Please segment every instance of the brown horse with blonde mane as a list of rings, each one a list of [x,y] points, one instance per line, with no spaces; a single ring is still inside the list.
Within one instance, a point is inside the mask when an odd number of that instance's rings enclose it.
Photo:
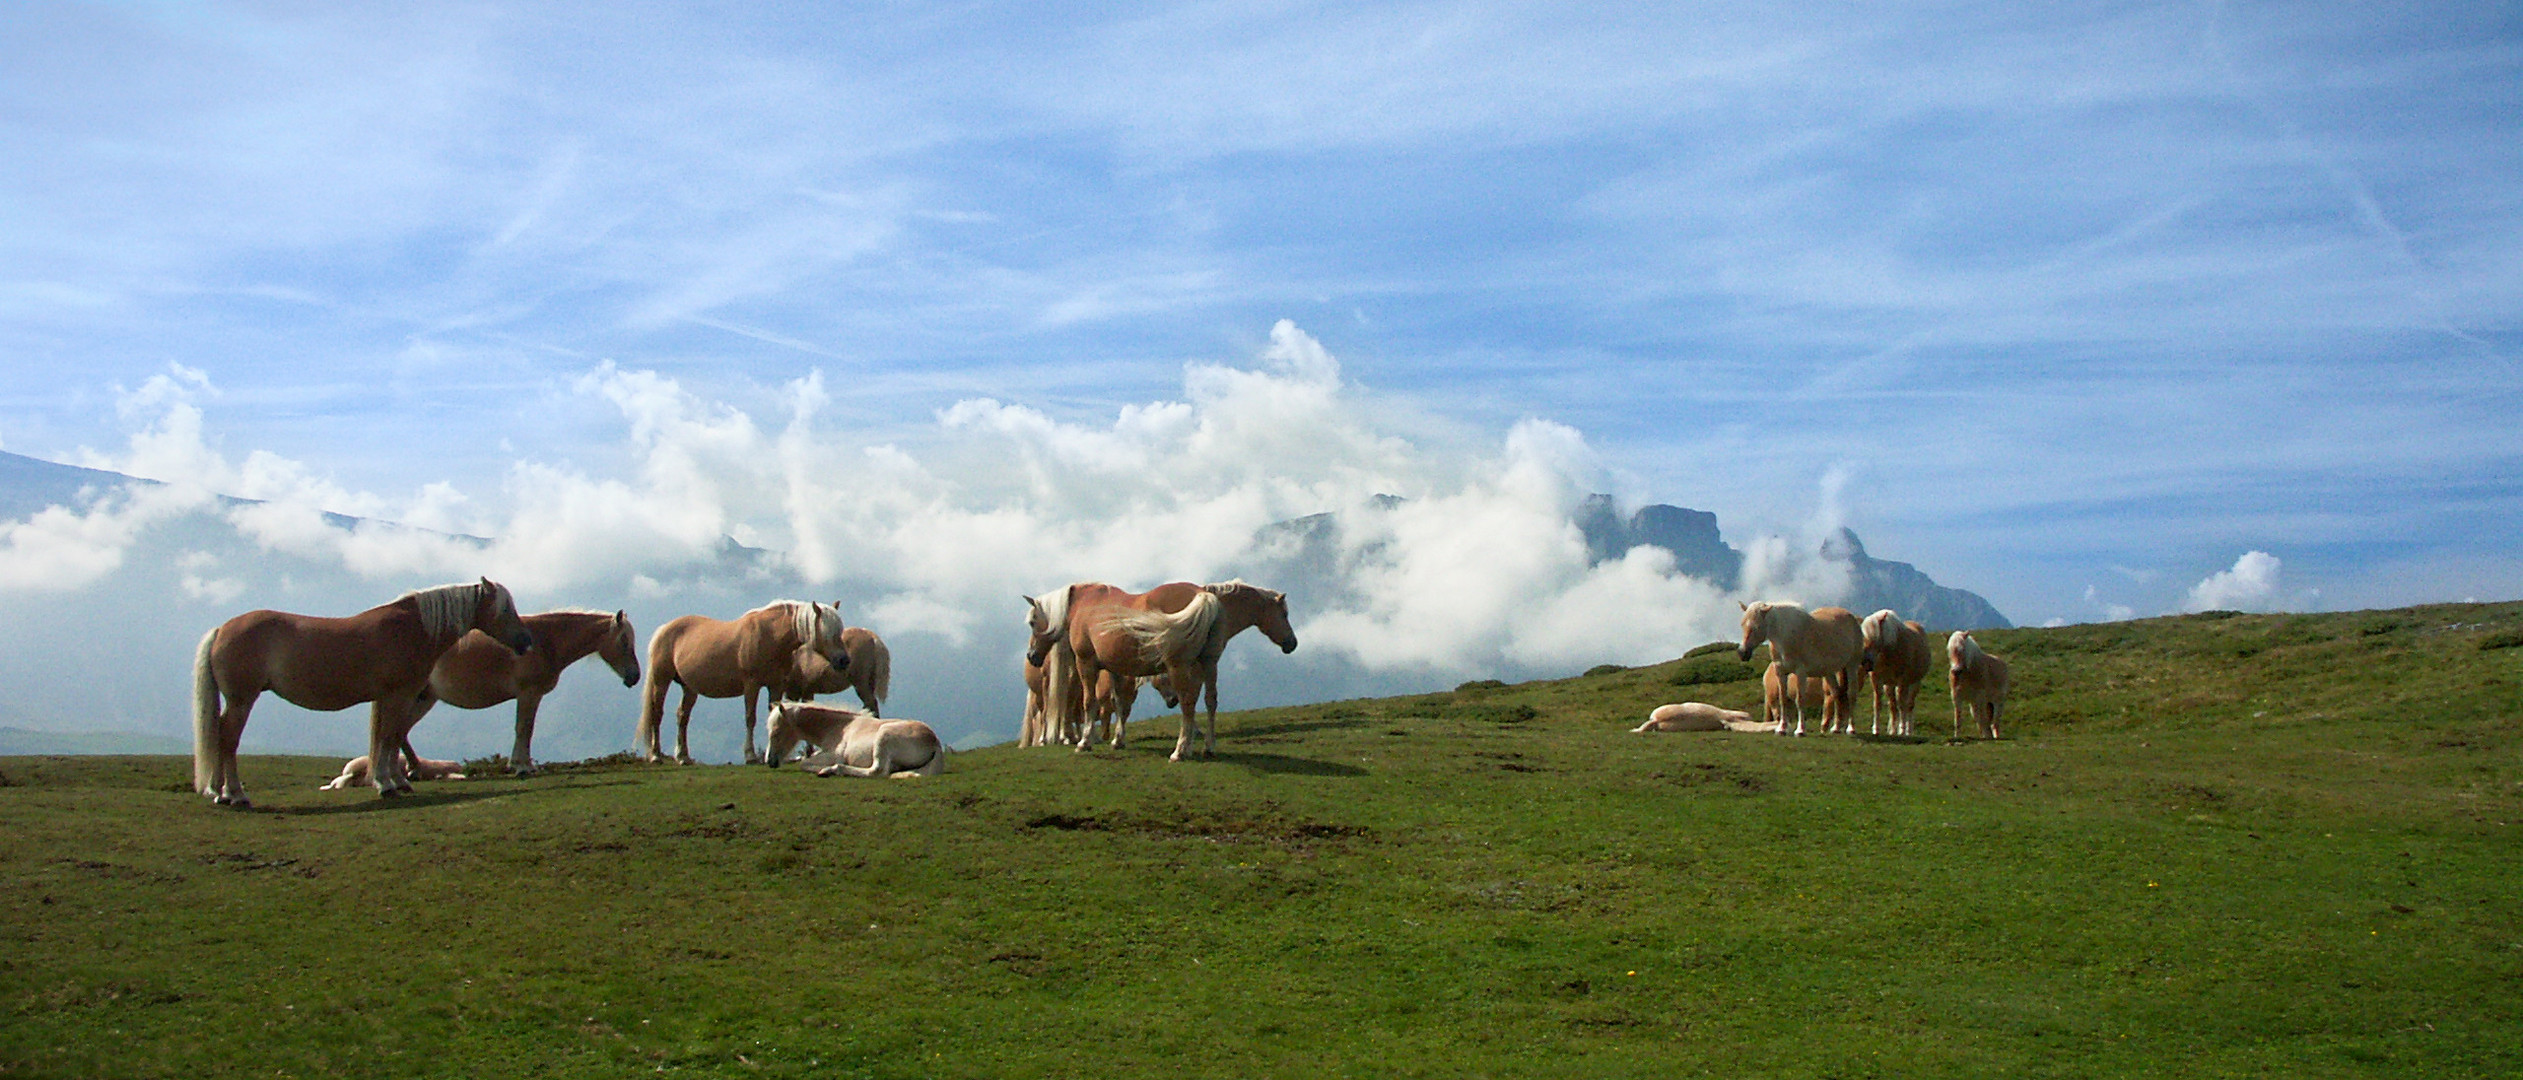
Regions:
[[[1844,718],[1853,711],[1849,706],[1864,655],[1860,621],[1851,611],[1840,607],[1822,607],[1808,613],[1798,604],[1767,601],[1743,605],[1738,659],[1748,661],[1754,648],[1767,641],[1780,674],[1824,679],[1826,690],[1824,729],[1828,731],[1834,718],[1834,706]],[[1792,732],[1782,716],[1781,734],[1804,735],[1805,708],[1802,694],[1792,693],[1785,696],[1795,715]]]
[[[399,753],[435,664],[470,630],[479,630],[512,651],[525,652],[534,642],[507,589],[486,579],[420,590],[351,616],[336,619],[260,609],[237,616],[204,635],[197,649],[194,671],[195,788],[222,805],[250,806],[238,773],[237,748],[255,700],[267,690],[300,707],[316,711],[335,711],[370,702],[369,757],[384,766],[372,770],[370,782],[385,797],[412,790]]]
[[[1914,735],[1914,714],[1920,686],[1933,663],[1933,650],[1924,627],[1918,622],[1900,620],[1895,612],[1885,608],[1866,617],[1861,628],[1873,690],[1872,733],[1905,736]]]
[[[516,703],[513,747],[508,767],[513,775],[525,776],[536,771],[530,751],[540,700],[555,688],[562,671],[590,654],[600,656],[622,680],[625,687],[637,687],[641,674],[633,628],[625,612],[607,613],[567,609],[522,617],[534,640],[533,648],[513,654],[480,632],[469,633],[436,662],[412,718],[415,724],[440,700],[463,710],[489,708],[512,700]],[[407,741],[402,750],[416,760]]]
[[[840,637],[847,657],[846,667],[834,667],[827,663],[805,664],[807,656],[803,655],[782,700],[809,701],[817,694],[837,694],[845,690],[854,690],[867,714],[881,717],[882,704],[890,693],[890,650],[878,635],[865,627],[847,627]]]
[[[1078,695],[1094,719],[1093,729],[1109,731],[1111,746],[1121,747],[1135,687],[1124,693],[1125,680],[1149,678],[1170,693],[1183,715],[1171,761],[1195,753],[1214,755],[1217,662],[1228,642],[1244,629],[1257,627],[1286,654],[1298,647],[1282,593],[1235,581],[1205,586],[1175,581],[1136,595],[1103,583],[1078,583],[1040,601],[1030,596],[1028,664],[1042,664],[1064,645],[1075,666],[1052,661],[1046,666],[1045,713],[1050,728],[1063,726],[1053,715]],[[1199,707],[1206,694],[1208,726],[1199,724]],[[1082,737],[1078,748],[1085,749],[1092,740]]]
[[[841,642],[842,622],[835,606],[785,599],[748,612],[733,621],[686,614],[657,629],[649,645],[647,681],[635,735],[636,750],[643,761],[659,761],[663,707],[670,686],[681,686],[676,762],[692,764],[688,740],[689,718],[697,697],[743,698],[745,714],[745,763],[758,764],[762,759],[757,747],[757,698],[766,690],[774,703],[790,695],[799,667],[800,651],[812,651],[834,669],[847,669],[850,657]]]

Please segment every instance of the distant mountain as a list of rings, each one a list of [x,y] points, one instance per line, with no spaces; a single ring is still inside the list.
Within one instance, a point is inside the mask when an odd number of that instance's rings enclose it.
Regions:
[[[1672,553],[1677,571],[1732,591],[1740,587],[1744,553],[1723,542],[1714,513],[1661,504],[1649,505],[1622,519],[1611,496],[1595,494],[1582,502],[1571,518],[1586,540],[1592,562],[1619,559],[1637,546],[1656,546]],[[1939,584],[1911,564],[1873,559],[1854,533],[1844,527],[1820,545],[1819,558],[1847,564],[1853,588],[1844,605],[1863,614],[1887,607],[1936,630],[2013,627],[1983,596]],[[1262,529],[1254,541],[1255,577],[1289,591],[1318,596],[1346,593],[1350,567],[1343,561],[1374,557],[1377,545],[1343,546],[1340,514],[1322,513],[1275,523]],[[1378,496],[1372,509],[1388,509],[1402,501],[1396,496]]]
[[[102,492],[133,483],[148,483],[118,473],[55,463],[0,450],[0,521],[21,520],[52,506],[78,506],[82,492]]]
[[[1739,587],[1743,554],[1721,541],[1715,514],[1660,504],[1643,507],[1623,521],[1609,495],[1593,495],[1582,504],[1574,517],[1596,562],[1619,558],[1634,546],[1658,546],[1672,553],[1681,572],[1712,581],[1730,591]],[[2009,628],[2014,625],[1983,597],[1969,591],[1940,585],[1911,564],[1873,559],[1854,532],[1844,527],[1823,540],[1817,553],[1823,560],[1848,564],[1853,591],[1842,604],[1863,615],[1886,607],[1935,630]]]

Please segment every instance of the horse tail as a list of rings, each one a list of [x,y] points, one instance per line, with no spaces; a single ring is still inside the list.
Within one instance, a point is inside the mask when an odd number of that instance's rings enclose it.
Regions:
[[[193,722],[195,742],[195,786],[198,793],[213,794],[223,743],[219,730],[219,693],[211,655],[220,629],[215,627],[203,636],[197,648],[193,666]]]
[[[669,636],[681,620],[674,620],[660,626],[653,634],[648,649],[648,664],[640,712],[635,729],[634,754],[642,760],[654,760],[661,739],[662,711],[669,686],[675,681],[671,660],[673,642]]]
[[[1065,741],[1071,726],[1079,720],[1078,694],[1073,685],[1077,677],[1074,653],[1066,641],[1051,646],[1044,656],[1045,684],[1043,715],[1046,741]]]
[[[1171,615],[1160,612],[1130,612],[1117,617],[1116,622],[1139,645],[1143,662],[1173,667],[1183,661],[1191,661],[1208,641],[1220,618],[1221,603],[1216,594],[1204,590],[1196,594],[1184,608]]]
[[[890,652],[882,641],[870,633],[863,657],[859,651],[851,653],[851,674],[865,704],[876,709],[890,694]]]

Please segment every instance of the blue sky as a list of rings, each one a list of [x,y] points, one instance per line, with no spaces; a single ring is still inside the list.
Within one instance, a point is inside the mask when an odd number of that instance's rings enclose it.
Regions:
[[[790,551],[826,535],[789,498],[748,499],[747,453],[784,454],[845,505],[888,483],[891,570],[828,556],[806,575],[871,574],[906,626],[960,601],[908,532],[1022,516],[1072,547],[1026,572],[1151,578],[1202,566],[1091,525],[1133,513],[1216,546],[1254,520],[1338,508],[1380,485],[1433,501],[1475,490],[1551,500],[1588,489],[1716,511],[1739,547],[1844,521],[1876,552],[1985,594],[2021,623],[2161,613],[2214,593],[2237,606],[2355,607],[2522,595],[2523,17],[2512,4],[1354,5],[161,4],[13,4],[0,31],[0,449],[464,531],[559,537],[526,574],[581,587],[645,574],[641,559],[724,532]],[[1201,440],[1199,459],[1134,497],[1125,466]],[[706,514],[569,515],[616,503],[702,502]],[[1502,477],[1540,460],[1554,479],[1521,489]],[[654,543],[595,552],[629,528]]]

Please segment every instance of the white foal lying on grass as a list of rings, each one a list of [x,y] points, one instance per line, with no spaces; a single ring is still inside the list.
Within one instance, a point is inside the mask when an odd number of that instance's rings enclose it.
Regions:
[[[459,762],[423,758],[409,751],[407,746],[404,753],[409,778],[416,781],[455,780],[467,779]],[[371,760],[367,754],[347,760],[340,775],[317,790],[339,790],[368,782]]]
[[[934,775],[944,770],[946,750],[931,727],[917,720],[883,719],[859,710],[786,701],[771,709],[769,724],[768,763],[775,768],[802,742],[819,750],[803,762],[822,776],[893,777]]]
[[[1733,731],[1762,732],[1776,732],[1779,726],[1777,722],[1754,721],[1748,712],[1727,709],[1701,702],[1685,702],[1658,706],[1639,727],[1632,729],[1632,733]]]

